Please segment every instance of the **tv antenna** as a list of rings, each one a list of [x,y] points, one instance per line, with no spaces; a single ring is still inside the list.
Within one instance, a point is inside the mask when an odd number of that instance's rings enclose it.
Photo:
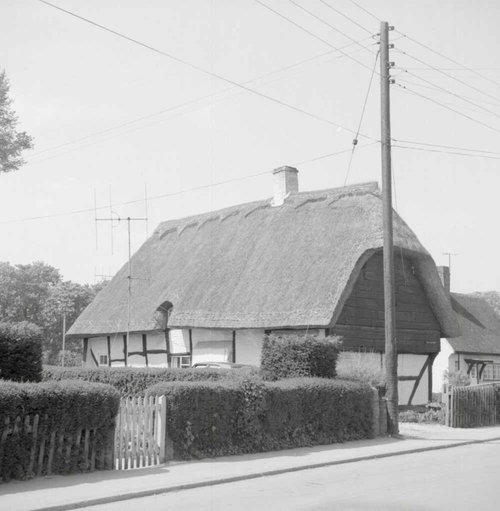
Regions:
[[[131,301],[132,291],[132,280],[146,280],[141,278],[132,277],[131,252],[131,222],[146,222],[146,235],[148,232],[148,218],[147,189],[146,184],[144,189],[145,193],[144,201],[145,207],[145,216],[141,217],[121,216],[113,210],[111,195],[111,185],[109,188],[109,217],[97,217],[97,206],[96,193],[94,189],[94,205],[95,215],[96,237],[96,251],[98,248],[98,241],[97,228],[98,222],[109,222],[111,226],[111,249],[112,255],[114,249],[113,232],[114,228],[118,226],[121,222],[127,222],[128,246],[128,273],[127,278],[128,282],[127,305],[127,329],[125,339],[124,360],[125,366],[128,366],[128,350],[130,334]]]

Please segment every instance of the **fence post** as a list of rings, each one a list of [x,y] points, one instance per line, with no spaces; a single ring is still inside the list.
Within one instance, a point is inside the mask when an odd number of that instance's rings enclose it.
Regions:
[[[164,463],[166,459],[166,400],[165,396],[159,396],[158,399],[159,408],[156,416],[157,422],[155,430],[156,436],[157,445],[159,446],[159,453],[160,463]]]
[[[380,414],[379,393],[376,388],[371,388],[372,396],[371,400],[372,416],[372,434],[374,438],[378,437],[380,434]]]

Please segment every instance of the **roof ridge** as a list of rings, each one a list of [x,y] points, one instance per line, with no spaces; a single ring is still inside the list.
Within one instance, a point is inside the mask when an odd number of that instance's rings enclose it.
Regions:
[[[245,211],[271,203],[273,197],[269,198],[238,204],[216,210],[212,210],[184,217],[162,221],[156,228],[156,232],[175,226],[180,227],[197,220],[202,221],[207,215],[220,216],[224,218],[223,213],[232,213],[239,210]],[[315,190],[308,190],[295,193],[291,195],[285,200],[285,204],[290,199],[305,198],[322,194],[328,197],[343,195],[349,195],[349,192],[357,191],[360,194],[370,193],[374,194],[380,192],[377,180],[344,186]]]

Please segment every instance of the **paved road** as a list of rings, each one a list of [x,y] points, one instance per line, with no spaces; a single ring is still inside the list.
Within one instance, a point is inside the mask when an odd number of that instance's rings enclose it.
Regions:
[[[438,511],[485,510],[500,509],[500,441],[400,456],[303,471],[239,482],[171,493],[88,508],[88,511],[162,511],[166,510],[187,511],[224,511],[228,510],[289,511],[322,510],[363,511],[372,510],[409,511],[434,510]]]

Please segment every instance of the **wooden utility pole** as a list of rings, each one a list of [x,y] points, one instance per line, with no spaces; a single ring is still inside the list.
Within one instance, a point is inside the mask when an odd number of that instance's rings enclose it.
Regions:
[[[395,305],[395,288],[393,238],[392,193],[390,111],[390,71],[391,65],[389,61],[389,26],[387,22],[382,21],[380,27],[380,66],[381,88],[381,152],[382,174],[383,210],[383,264],[384,286],[385,332],[385,356],[386,390],[388,413],[388,425],[390,434],[398,434],[398,384],[396,330]]]

